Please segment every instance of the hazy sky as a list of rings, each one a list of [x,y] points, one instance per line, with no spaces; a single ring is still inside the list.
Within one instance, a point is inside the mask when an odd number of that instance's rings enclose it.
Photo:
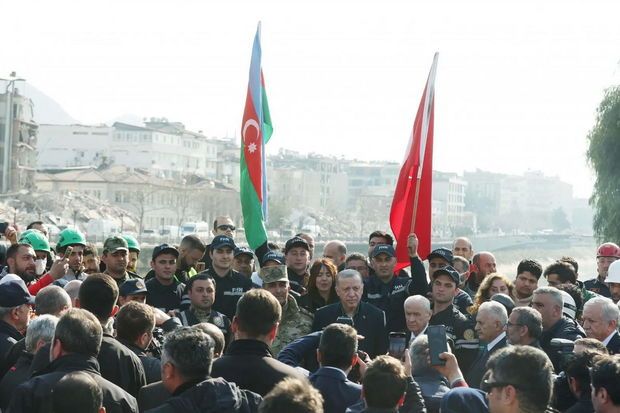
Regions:
[[[434,52],[439,51],[435,115],[434,169],[460,172],[477,168],[500,172],[521,173],[529,169],[542,170],[574,184],[576,196],[589,196],[593,178],[585,162],[586,134],[592,126],[604,89],[620,81],[620,46],[620,1],[354,1],[153,1],[43,1],[22,0],[2,3],[0,77],[13,70],[58,102],[75,118],[86,124],[104,122],[124,114],[166,117],[212,136],[238,135],[244,104],[252,42],[258,20],[262,20],[263,67],[274,128],[269,150],[275,152],[279,147],[369,160],[374,159],[401,161]]]

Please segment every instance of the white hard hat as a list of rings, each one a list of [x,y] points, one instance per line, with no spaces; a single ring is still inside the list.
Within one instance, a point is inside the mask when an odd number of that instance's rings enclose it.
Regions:
[[[620,283],[620,260],[616,260],[609,266],[608,270],[608,274],[606,279],[605,282],[610,283]]]
[[[575,300],[566,292],[562,290],[560,290],[563,300],[563,314],[568,317],[574,320],[576,316],[577,307],[576,306]]]

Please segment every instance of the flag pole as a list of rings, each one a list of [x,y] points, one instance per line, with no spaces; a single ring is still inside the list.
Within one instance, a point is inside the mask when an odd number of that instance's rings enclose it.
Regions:
[[[423,111],[421,140],[419,150],[419,164],[417,172],[415,194],[414,192],[413,206],[410,233],[414,233],[416,220],[419,197],[419,190],[421,185],[421,181],[425,155],[426,151],[426,146],[428,135],[430,113],[434,102],[434,86],[439,52],[435,52],[432,65],[428,76],[425,94],[425,105]]]

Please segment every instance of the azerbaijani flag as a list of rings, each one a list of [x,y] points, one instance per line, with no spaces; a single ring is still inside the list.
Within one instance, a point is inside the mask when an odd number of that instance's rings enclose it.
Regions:
[[[240,194],[245,233],[249,246],[254,249],[268,241],[265,223],[267,216],[267,197],[265,147],[271,136],[273,131],[265,88],[264,79],[261,66],[260,22],[259,21],[253,45],[246,102],[244,112],[241,132],[240,177]]]

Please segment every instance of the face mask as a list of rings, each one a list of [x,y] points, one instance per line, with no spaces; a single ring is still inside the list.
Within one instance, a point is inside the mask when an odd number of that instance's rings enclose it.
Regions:
[[[39,260],[35,260],[35,262],[36,274],[39,276],[43,274],[44,274],[46,268],[47,262],[47,260],[45,259],[37,259]]]

